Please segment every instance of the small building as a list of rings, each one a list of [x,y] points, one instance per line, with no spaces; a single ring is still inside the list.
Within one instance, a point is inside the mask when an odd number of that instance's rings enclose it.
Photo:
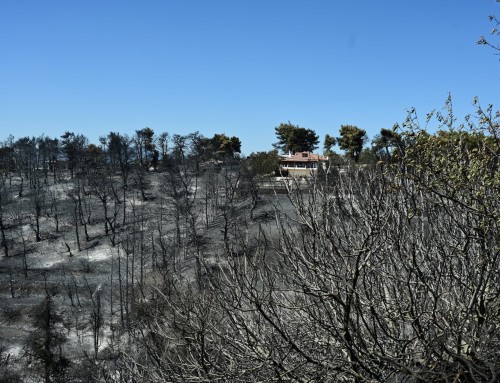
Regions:
[[[314,174],[320,166],[322,166],[327,162],[327,158],[321,155],[308,152],[299,152],[292,155],[290,154],[281,156],[280,161],[280,172],[284,175],[299,177],[308,177]]]

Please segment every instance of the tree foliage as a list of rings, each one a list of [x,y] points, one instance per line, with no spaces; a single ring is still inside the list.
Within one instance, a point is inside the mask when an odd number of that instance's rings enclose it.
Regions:
[[[356,162],[358,161],[362,150],[365,143],[367,139],[366,131],[357,127],[353,125],[341,125],[340,130],[340,136],[337,140],[340,149],[344,150],[349,157],[350,157]]]
[[[337,143],[337,139],[335,137],[331,136],[328,134],[326,134],[324,140],[324,153],[326,156],[330,156],[333,153],[332,148]]]
[[[387,162],[393,162],[394,159],[400,158],[404,155],[404,151],[405,145],[402,136],[398,131],[399,127],[396,123],[392,129],[381,128],[380,134],[376,135],[372,141],[372,148],[374,152],[378,159]]]
[[[241,142],[239,138],[235,136],[230,137],[225,134],[214,134],[213,138],[208,138],[201,136],[195,141],[194,150],[197,156],[204,160],[208,160],[216,158],[232,157],[241,152]]]
[[[426,191],[434,193],[446,199],[451,199],[462,204],[478,214],[492,217],[491,212],[495,210],[499,200],[500,173],[499,169],[500,157],[500,112],[493,112],[493,105],[489,105],[487,109],[483,109],[475,99],[476,113],[475,117],[467,116],[465,123],[457,125],[453,110],[451,96],[445,103],[444,113],[436,113],[436,118],[439,124],[436,134],[429,134],[426,129],[419,124],[415,111],[411,110],[405,124],[406,131],[403,137],[407,143],[407,152],[405,158],[405,164],[411,168],[411,176],[413,180],[424,187]],[[433,112],[427,116],[427,123],[433,118]]]
[[[278,154],[276,150],[272,150],[273,151],[251,153],[248,159],[251,169],[254,174],[261,175],[272,175],[277,172],[279,167]]]
[[[211,144],[214,152],[223,156],[233,156],[237,153],[241,153],[241,142],[239,138],[235,136],[229,137],[224,134],[215,134],[211,140]]]
[[[276,127],[275,128],[275,132],[278,139],[278,143],[272,144],[275,148],[280,150],[285,153],[291,152],[292,153],[300,152],[304,151],[311,152],[316,149],[319,142],[319,137],[313,130],[304,128],[297,125],[294,125],[289,122],[287,123],[283,123]]]

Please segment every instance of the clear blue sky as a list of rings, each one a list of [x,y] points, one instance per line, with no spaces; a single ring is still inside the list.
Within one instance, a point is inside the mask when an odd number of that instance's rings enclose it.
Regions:
[[[43,134],[56,138],[66,131],[84,134],[93,142],[112,130],[128,134],[147,126],[155,131],[183,134],[198,131],[207,137],[219,132],[241,137],[243,153],[270,149],[275,140],[274,127],[287,121],[316,131],[322,139],[326,133],[337,135],[340,124],[355,124],[367,131],[371,139],[382,128],[404,120],[407,108],[416,107],[421,117],[434,108],[441,109],[450,92],[459,117],[473,111],[471,103],[476,95],[482,104],[500,104],[500,63],[492,50],[475,44],[480,35],[487,35],[492,26],[488,19],[489,14],[499,14],[500,3],[493,0],[375,0],[156,0],[134,1],[0,0],[0,142],[12,134],[17,138]]]

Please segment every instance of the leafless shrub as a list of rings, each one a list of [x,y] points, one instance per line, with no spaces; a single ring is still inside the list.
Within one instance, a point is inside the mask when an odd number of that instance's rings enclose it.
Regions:
[[[11,323],[17,321],[20,317],[22,313],[22,308],[13,304],[11,300],[6,299],[2,299],[0,303],[0,308],[3,319],[9,323]]]

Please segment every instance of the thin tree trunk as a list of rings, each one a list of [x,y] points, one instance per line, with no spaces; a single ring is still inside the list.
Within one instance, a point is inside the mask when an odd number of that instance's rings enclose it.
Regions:
[[[13,271],[12,267],[9,267],[10,287],[11,297],[14,298],[15,298],[14,287],[14,281],[15,283]]]
[[[120,317],[122,326],[123,328],[125,327],[124,310],[124,299],[123,288],[122,277],[121,266],[120,245],[118,248],[118,273],[119,293]]]
[[[123,188],[123,217],[122,226],[125,226],[126,222],[126,186],[124,183]]]
[[[8,246],[5,231],[5,226],[4,226],[2,214],[0,212],[0,230],[1,234],[2,246],[4,250],[5,257],[8,257],[9,255]]]
[[[75,229],[76,238],[77,242],[78,250],[81,251],[81,247],[79,234],[78,225],[78,209],[76,204],[75,203],[74,211]]]
[[[25,279],[27,279],[28,275],[28,271],[27,254],[26,244],[24,236],[22,233],[22,227],[21,229],[21,236],[23,247],[23,256],[22,260],[23,266],[23,271]]]
[[[38,206],[36,209],[35,219],[36,223],[36,241],[39,242],[41,241],[40,232],[40,225],[39,221],[40,217],[40,210]]]

